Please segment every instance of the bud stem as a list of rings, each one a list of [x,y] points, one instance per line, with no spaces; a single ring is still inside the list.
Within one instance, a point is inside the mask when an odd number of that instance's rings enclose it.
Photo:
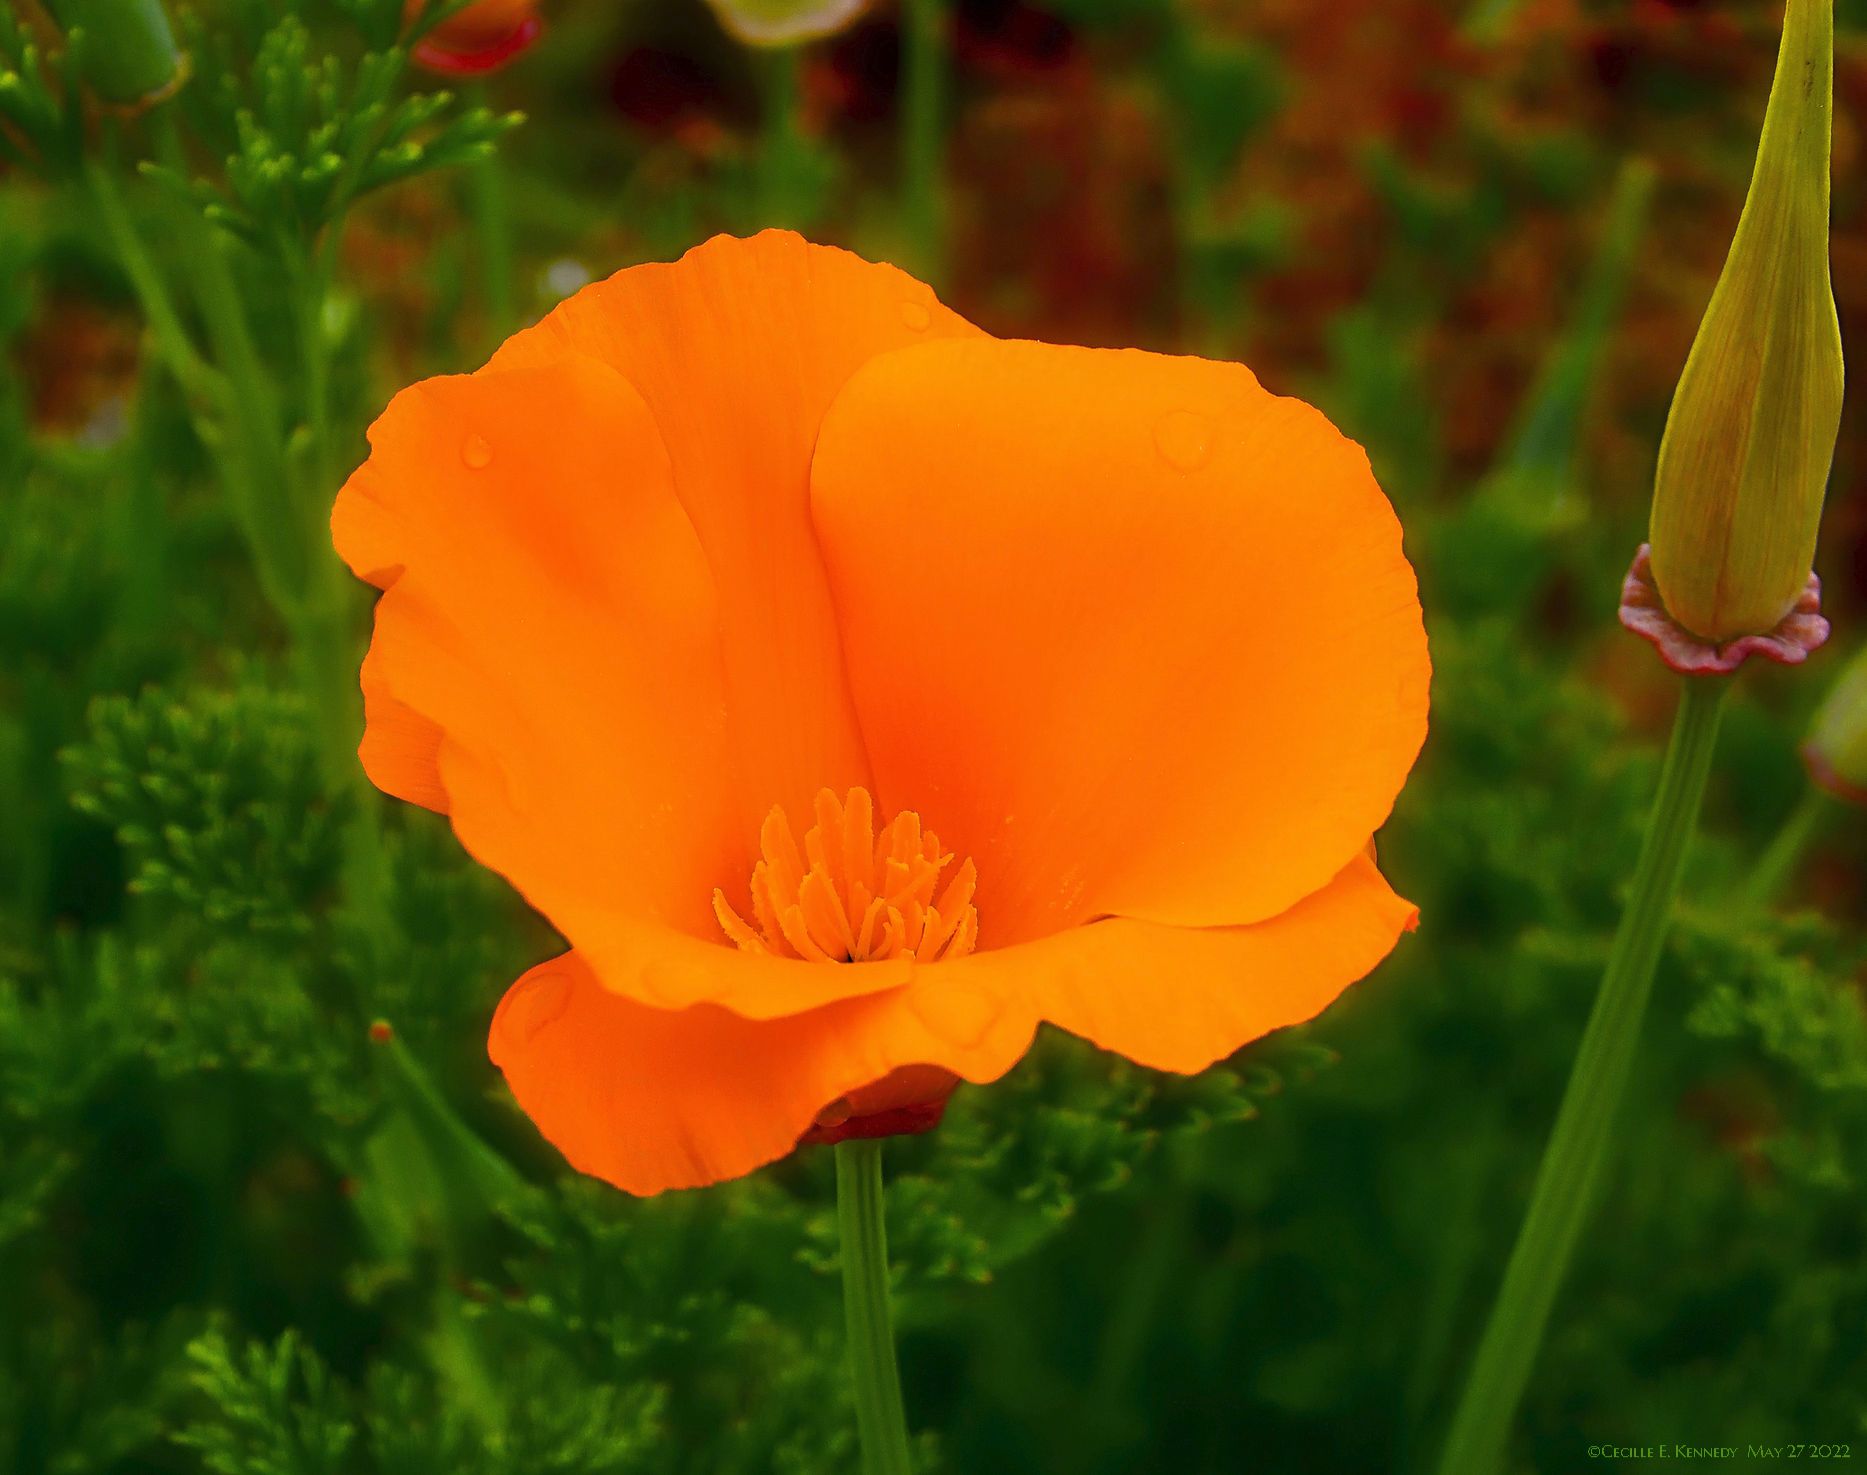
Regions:
[[[904,1411],[891,1325],[880,1140],[866,1138],[841,1141],[835,1146],[845,1312],[864,1475],[911,1475]]]
[[[1439,1475],[1495,1475],[1558,1292],[1604,1169],[1686,855],[1694,832],[1730,682],[1722,679],[1687,677],[1629,897],[1523,1221],[1442,1454]]]

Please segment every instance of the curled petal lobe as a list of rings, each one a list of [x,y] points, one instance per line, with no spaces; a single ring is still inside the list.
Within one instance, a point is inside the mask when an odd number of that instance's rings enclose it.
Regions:
[[[492,365],[510,367],[587,355],[613,367],[641,392],[669,455],[675,492],[696,530],[717,590],[730,743],[743,783],[743,822],[752,836],[771,805],[806,814],[818,789],[867,784],[867,764],[842,668],[840,640],[809,511],[809,464],[825,412],[851,373],[879,352],[978,331],[940,305],[928,288],[897,270],[783,232],[769,231],[747,240],[717,237],[672,263],[634,267],[581,291],[500,349]]]
[[[1372,970],[1416,923],[1418,911],[1391,891],[1371,858],[1362,854],[1322,889],[1272,919],[1242,927],[1186,928],[1115,918],[963,960],[952,967],[953,982],[995,996],[1011,996],[1047,1020],[1144,1066],[1190,1074],[1203,1069],[1264,1034],[1315,1018],[1349,986]]]
[[[605,989],[583,956],[573,951],[533,969],[511,987],[494,1020],[488,1049],[522,1107],[574,1167],[638,1195],[713,1182],[744,1174],[789,1152],[826,1112],[882,1083],[957,1077],[980,1082],[996,1079],[1028,1049],[1034,1026],[1029,1015],[1005,1005],[957,1030],[916,997],[941,986],[932,971],[914,986],[760,1022],[707,1004],[671,1012],[647,1007]],[[840,971],[791,961],[782,965],[796,970]],[[878,1110],[894,1104],[883,1092]]]
[[[713,589],[696,539],[669,487],[666,457],[638,395],[614,372],[586,360],[532,370],[428,381],[400,394],[372,430],[372,455],[341,493],[333,522],[338,548],[358,572],[386,582],[367,665],[370,766],[404,791],[445,797],[464,841],[566,929],[595,904],[696,933],[709,919],[690,891],[740,855],[718,791],[724,752]],[[435,774],[421,773],[416,758],[438,732]]]
[[[449,800],[439,775],[440,748],[445,736],[441,728],[392,696],[380,678],[375,663],[366,658],[361,677],[365,714],[365,728],[358,755],[371,782],[385,793],[439,813],[447,813]]]
[[[872,360],[837,397],[817,446],[811,503],[841,623],[851,688],[883,809],[912,805],[949,846],[977,863],[981,950],[1000,948],[1113,915],[1181,927],[1229,927],[1274,918],[1332,882],[1385,818],[1425,736],[1429,665],[1414,576],[1402,551],[1399,525],[1359,450],[1306,404],[1270,395],[1240,365],[994,340],[959,340],[910,348]]]
[[[372,455],[341,493],[333,520],[336,545],[355,571],[384,587],[364,674],[368,727],[362,748],[371,778],[390,792],[448,812],[466,849],[512,883],[599,967],[609,986],[670,1007],[713,996],[755,1012],[786,1012],[900,982],[887,967],[778,973],[720,947],[710,898],[721,877],[744,876],[754,854],[733,783],[712,573],[673,489],[667,455],[641,397],[612,368],[571,356],[556,363],[428,381],[401,394],[372,429]]]
[[[857,1122],[936,1107],[956,1079],[985,1083],[1003,1074],[1027,1049],[1042,1018],[1145,1065],[1194,1072],[1272,1030],[1312,1018],[1387,954],[1416,913],[1388,889],[1370,858],[1361,855],[1323,890],[1270,921],[1238,928],[1186,929],[1115,919],[959,962],[920,966],[906,986],[779,1018],[756,1020],[706,1004],[672,1011],[648,1007],[605,988],[586,958],[575,951],[538,966],[513,985],[494,1020],[489,1049],[522,1107],[575,1167],[636,1194],[736,1177],[789,1152],[800,1140],[835,1140]],[[770,966],[824,972],[843,971],[793,960]],[[727,967],[739,956],[721,950],[716,961]]]

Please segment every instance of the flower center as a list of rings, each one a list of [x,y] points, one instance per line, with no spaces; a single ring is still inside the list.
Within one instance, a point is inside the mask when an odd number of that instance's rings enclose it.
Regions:
[[[962,862],[935,899],[941,873],[953,858],[912,811],[900,812],[876,834],[872,798],[858,786],[841,801],[828,789],[818,792],[814,808],[816,823],[805,835],[802,853],[782,807],[773,807],[761,830],[761,859],[754,865],[750,885],[754,925],[741,918],[717,889],[713,908],[728,938],[744,951],[824,963],[875,961],[906,957],[928,962],[963,957],[977,944],[978,918],[972,901],[977,875],[971,859]]]

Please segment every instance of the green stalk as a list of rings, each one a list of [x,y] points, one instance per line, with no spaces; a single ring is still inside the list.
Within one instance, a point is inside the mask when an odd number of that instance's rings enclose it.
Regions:
[[[850,1138],[835,1147],[846,1322],[864,1475],[908,1475],[911,1470],[905,1420],[891,1324],[880,1140]]]
[[[467,183],[475,225],[490,344],[496,346],[515,328],[513,227],[502,151],[495,149],[468,167]],[[474,104],[491,109],[483,86],[474,93]]]
[[[912,266],[925,280],[938,284],[945,264],[942,176],[943,114],[946,85],[946,58],[943,0],[904,0],[902,19],[901,167],[902,181],[902,222]]]
[[[767,58],[767,90],[764,132],[760,150],[758,184],[760,226],[800,227],[808,223],[801,176],[804,165],[805,145],[802,120],[802,46],[788,45],[774,49]]]
[[[330,293],[332,262],[330,251],[286,238],[279,244],[294,309],[303,393],[303,426],[307,462],[297,499],[308,557],[305,598],[292,623],[296,663],[311,709],[326,782],[333,792],[352,791],[359,799],[348,829],[344,872],[347,892],[373,938],[384,934],[387,876],[375,798],[357,757],[357,740],[363,726],[359,677],[360,651],[353,633],[354,586],[329,545],[329,509],[338,487],[331,405],[332,359],[323,313]]]
[[[1644,230],[1656,174],[1651,161],[1636,157],[1623,162],[1616,176],[1603,231],[1570,316],[1570,322],[1555,351],[1548,356],[1510,431],[1500,466],[1519,473],[1537,474],[1568,483],[1574,478],[1583,417]]]
[[[314,247],[282,232],[277,246],[293,314],[303,401],[303,424],[309,463],[304,481],[306,501],[314,507],[321,536],[327,498],[334,495],[330,421],[330,355],[324,325],[324,311],[330,288],[322,254]]]
[[[1442,1455],[1439,1475],[1495,1475],[1560,1287],[1605,1167],[1685,859],[1694,832],[1729,685],[1724,678],[1686,677],[1671,739],[1629,897],[1523,1221]]]
[[[89,197],[135,293],[161,357],[183,388],[200,403],[219,404],[225,388],[223,379],[200,355],[184,325],[162,278],[135,227],[111,171],[111,161],[86,160],[81,173]]]
[[[1802,797],[1769,844],[1746,883],[1743,895],[1745,903],[1750,909],[1763,910],[1773,905],[1787,883],[1799,868],[1809,846],[1819,835],[1830,814],[1830,797],[1821,789],[1812,784],[1806,786]]]
[[[193,293],[224,390],[218,400],[219,420],[195,416],[196,430],[213,450],[217,469],[250,554],[263,593],[289,627],[298,617],[304,602],[305,544],[279,493],[286,477],[283,424],[271,377],[261,361],[219,232],[191,210],[172,213]],[[151,112],[151,127],[160,160],[172,171],[186,178],[188,167],[170,103]]]

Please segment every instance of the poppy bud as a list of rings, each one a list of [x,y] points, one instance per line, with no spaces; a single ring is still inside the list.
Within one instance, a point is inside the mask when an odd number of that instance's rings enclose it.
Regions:
[[[1795,606],[1809,578],[1842,402],[1843,362],[1828,256],[1833,30],[1832,0],[1789,0],[1779,54],[1750,187],[1727,258],[1676,389],[1659,456],[1650,528],[1652,574],[1668,614],[1693,635],[1715,644],[1770,631]]]
[[[723,27],[742,43],[753,46],[772,47],[792,46],[836,33],[848,26],[863,9],[866,0],[707,0]]]
[[[1867,647],[1856,655],[1816,715],[1803,750],[1813,780],[1824,789],[1851,802],[1867,804]]]
[[[160,0],[48,0],[56,22],[68,31],[83,31],[82,68],[84,79],[102,100],[116,104],[131,104],[147,100],[175,86],[184,76],[184,59]]]

